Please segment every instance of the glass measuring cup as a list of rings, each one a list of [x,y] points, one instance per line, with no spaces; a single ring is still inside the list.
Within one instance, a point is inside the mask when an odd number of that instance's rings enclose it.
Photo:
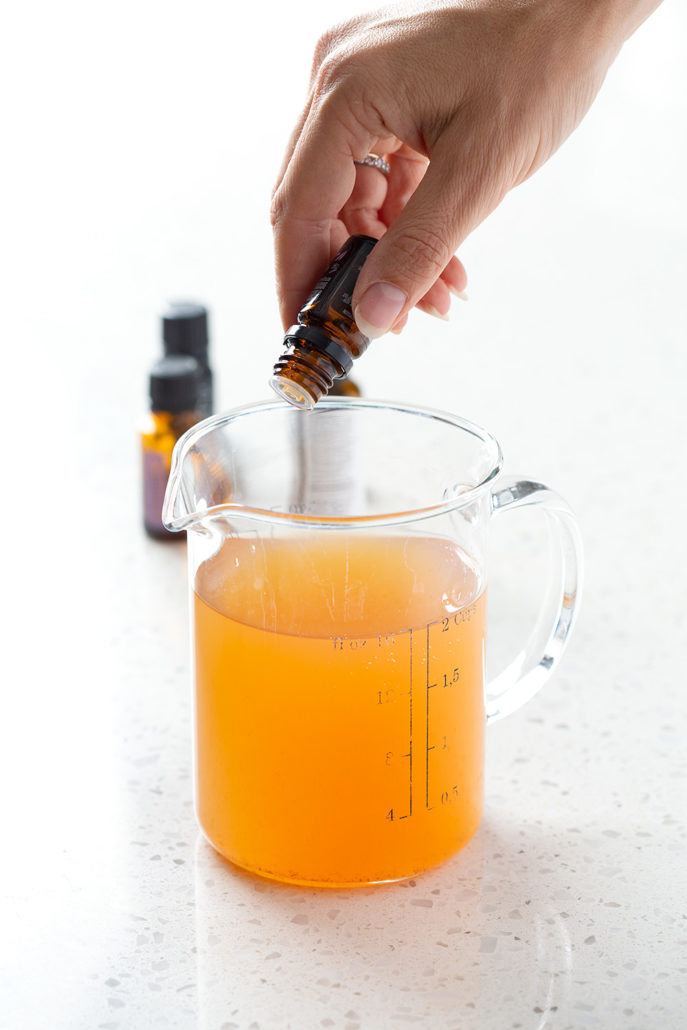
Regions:
[[[562,499],[537,482],[503,477],[501,448],[488,432],[452,414],[370,400],[326,399],[307,413],[279,402],[254,405],[208,419],[185,434],[175,449],[162,519],[169,530],[188,530],[195,673],[195,771],[197,819],[216,850],[238,865],[268,877],[304,884],[339,886],[403,879],[449,858],[475,834],[482,812],[485,725],[524,704],[543,684],[562,655],[579,603],[581,548],[575,517]],[[546,511],[556,551],[538,625],[516,659],[491,683],[485,684],[487,542],[490,517],[530,504]]]

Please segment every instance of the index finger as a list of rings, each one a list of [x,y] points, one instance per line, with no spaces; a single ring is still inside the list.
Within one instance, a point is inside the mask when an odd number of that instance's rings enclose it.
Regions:
[[[281,180],[274,193],[271,214],[274,236],[277,289],[281,314],[285,329],[295,321],[298,310],[333,255],[345,241],[348,234],[339,214],[353,191],[356,178],[355,159],[361,159],[370,150],[374,136],[357,125],[355,130],[349,129],[336,109],[333,98],[329,97],[321,104],[312,104]]]

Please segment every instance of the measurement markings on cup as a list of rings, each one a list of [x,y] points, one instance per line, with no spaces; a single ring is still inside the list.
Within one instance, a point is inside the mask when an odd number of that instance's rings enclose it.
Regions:
[[[425,789],[425,806],[428,811],[433,810],[429,803],[429,752],[434,749],[434,745],[430,745],[429,741],[430,737],[430,691],[436,687],[435,683],[430,684],[430,623],[426,628],[426,658],[425,662],[426,666],[426,750]]]
[[[438,802],[440,806],[449,804],[461,796],[458,784],[450,782],[454,779],[453,760],[449,765],[446,760],[455,754],[457,725],[456,716],[459,708],[456,704],[454,692],[462,686],[461,659],[465,654],[465,632],[462,627],[471,622],[477,612],[477,606],[473,604],[435,622],[428,623],[426,629],[425,796],[425,810],[431,813]],[[430,668],[433,652],[439,660],[441,670],[435,674]],[[435,762],[431,763],[431,752],[435,752]],[[434,764],[436,774],[431,776],[431,769]],[[445,758],[440,758],[441,752],[447,752]],[[431,700],[430,691],[436,691]],[[441,729],[437,735],[437,724]]]
[[[402,819],[408,818],[412,816],[413,808],[413,631],[411,627],[409,630],[409,689],[408,693],[409,703],[409,749],[407,754],[401,757],[408,758],[409,764],[409,801],[408,812],[400,817]]]
[[[476,608],[474,604],[436,622],[428,623],[426,628],[425,679],[425,810],[431,812],[438,802],[441,807],[449,804],[459,797],[459,785],[451,782],[453,776],[445,760],[439,758],[440,752],[449,752],[456,747],[455,734],[455,705],[450,702],[449,693],[461,687],[460,650],[457,654],[452,650],[460,641],[462,635],[461,630],[464,623],[469,623],[475,614]],[[440,671],[434,672],[430,667],[433,655],[440,663]],[[437,735],[437,724],[441,729]],[[447,771],[451,778],[446,780]]]
[[[386,818],[392,822],[409,819],[414,813],[414,736],[415,732],[414,689],[413,677],[417,674],[417,635],[411,627],[368,639],[374,655],[380,649],[391,648],[390,661],[382,673],[385,677],[385,688],[376,690],[376,704],[386,710],[388,706],[397,707],[407,699],[407,715],[402,715],[400,709],[393,720],[390,712],[388,724],[385,729],[385,763],[392,773],[393,781],[392,793],[396,803],[386,809]],[[407,782],[396,763],[407,761]],[[399,788],[404,792],[404,800],[399,805]],[[336,648],[341,649],[343,641],[337,637]],[[388,739],[386,733],[393,733]],[[403,668],[407,674],[403,677]],[[365,641],[357,646],[364,646]]]
[[[407,628],[367,638],[335,638],[335,650],[361,654],[374,668],[377,681],[374,697],[379,710],[380,745],[384,747],[384,762],[389,771],[386,817],[392,823],[441,809],[454,803],[461,795],[458,770],[461,766],[460,693],[463,686],[463,660],[470,662],[465,650],[466,626],[477,612],[474,605],[416,628]]]

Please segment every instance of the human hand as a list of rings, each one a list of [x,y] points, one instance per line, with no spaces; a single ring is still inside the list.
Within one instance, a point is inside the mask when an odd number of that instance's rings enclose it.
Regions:
[[[348,236],[357,232],[381,238],[362,268],[352,301],[358,327],[371,339],[403,326],[413,305],[445,317],[453,294],[465,289],[466,271],[453,253],[469,233],[496,207],[511,188],[525,180],[548,159],[582,119],[623,42],[661,0],[460,0],[439,4],[426,0],[409,7],[391,8],[352,19],[322,36],[315,53],[308,100],[287,149],[272,202],[278,296],[284,327],[290,325],[318,277]],[[391,167],[389,178],[373,168],[353,164],[371,152],[385,155]]]

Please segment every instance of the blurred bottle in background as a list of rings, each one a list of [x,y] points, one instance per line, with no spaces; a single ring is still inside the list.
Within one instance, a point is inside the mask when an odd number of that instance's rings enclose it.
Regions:
[[[209,361],[209,345],[208,312],[206,307],[198,303],[190,301],[173,301],[166,304],[161,314],[164,355],[169,356],[185,355],[195,358],[200,367],[200,381],[197,404],[197,410],[202,418],[210,416],[214,410],[213,376]]]
[[[328,395],[331,397],[345,397],[358,398],[362,396],[361,388],[352,378],[346,377],[345,378],[337,379],[330,390]]]
[[[149,377],[150,409],[143,422],[140,433],[143,481],[143,524],[148,535],[157,539],[174,540],[185,539],[185,533],[169,533],[163,526],[161,516],[164,497],[171,466],[172,451],[178,439],[203,417],[199,409],[199,401],[203,394],[203,368],[195,358],[187,355],[169,355],[158,360],[151,369]]]

